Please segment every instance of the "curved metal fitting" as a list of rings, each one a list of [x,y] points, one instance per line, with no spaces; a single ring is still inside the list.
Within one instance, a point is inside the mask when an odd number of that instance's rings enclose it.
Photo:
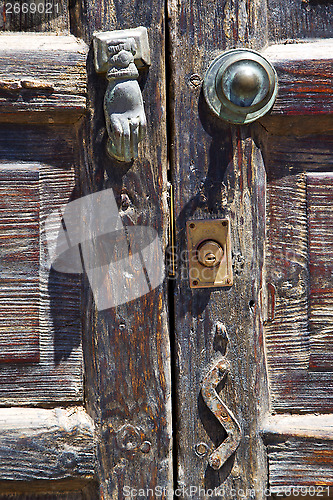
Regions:
[[[106,73],[108,84],[104,99],[104,109],[106,125],[108,136],[107,150],[109,155],[119,161],[128,162],[138,157],[138,143],[144,138],[146,131],[146,119],[141,91],[137,79],[139,75],[138,68],[150,65],[150,56],[147,29],[143,27],[126,30],[94,33],[93,40],[96,73]]]
[[[205,377],[202,384],[201,393],[206,404],[227,432],[228,436],[216,450],[209,456],[209,463],[212,468],[216,470],[220,469],[223,465],[237,449],[241,440],[241,429],[239,424],[232,412],[222,401],[216,391],[216,388],[228,373],[228,364],[226,360],[222,359],[213,367]]]
[[[203,90],[207,103],[214,114],[231,123],[240,124],[251,123],[266,114],[273,105],[277,94],[278,86],[277,75],[275,70],[268,60],[258,53],[249,49],[234,49],[226,52],[216,58],[210,66],[204,78]]]

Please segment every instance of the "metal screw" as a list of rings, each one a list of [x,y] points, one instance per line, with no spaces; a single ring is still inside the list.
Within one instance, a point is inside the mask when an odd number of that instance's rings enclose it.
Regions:
[[[206,455],[207,455],[209,448],[207,444],[203,442],[199,442],[201,443],[196,444],[195,448],[195,452],[199,457],[203,457]]]
[[[228,222],[226,221],[222,221],[222,225],[225,226],[229,225],[228,224]]]
[[[227,284],[231,285],[232,282],[230,278],[227,278],[226,281]]]
[[[149,453],[149,452],[151,449],[151,442],[147,441],[144,441],[141,446],[140,449],[141,452],[145,453]]]
[[[195,224],[194,223],[190,223],[190,228],[193,229],[195,228]]]
[[[218,470],[221,466],[221,461],[219,457],[213,457],[209,462],[211,467],[215,470]]]
[[[198,285],[198,280],[193,280],[192,284],[195,286]]]

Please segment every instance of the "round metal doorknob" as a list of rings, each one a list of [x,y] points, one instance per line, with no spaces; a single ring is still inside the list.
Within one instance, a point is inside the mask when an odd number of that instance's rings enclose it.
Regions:
[[[278,83],[276,71],[267,59],[257,52],[247,49],[234,49],[224,53],[216,58],[210,66],[204,78],[203,90],[207,102],[211,110],[219,117],[231,123],[244,124],[252,122],[266,114],[273,105],[277,94]]]

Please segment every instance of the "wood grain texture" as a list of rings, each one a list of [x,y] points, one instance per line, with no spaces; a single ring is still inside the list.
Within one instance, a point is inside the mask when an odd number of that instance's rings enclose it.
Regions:
[[[303,2],[297,2],[294,0],[268,0],[268,19],[269,39],[272,43],[281,41],[292,42],[299,40],[321,38],[329,38],[333,36],[333,32],[331,20],[333,15],[333,7],[330,1],[322,1],[307,0]]]
[[[321,440],[333,440],[333,415],[331,414],[320,414],[293,415],[287,414],[271,415],[264,420],[262,430],[266,442],[272,442],[283,439],[287,437],[308,438],[313,438]]]
[[[101,486],[101,498],[108,499],[122,498],[124,485],[135,488],[172,487],[170,351],[167,310],[167,287],[165,283],[145,295],[125,304],[98,312],[92,300],[90,286],[86,283],[85,307],[86,317],[84,334],[86,391],[87,409],[98,423],[99,441],[98,449],[99,465],[98,475]],[[106,135],[103,102],[107,82],[105,76],[96,74],[91,51],[87,59],[89,104],[92,120],[81,132],[86,148],[80,148],[82,192],[86,194],[105,189],[113,189],[123,223],[128,226],[145,225],[155,228],[164,248],[166,243],[167,221],[167,178],[166,109],[164,47],[164,2],[157,0],[144,2],[128,1],[125,6],[121,1],[85,0],[76,4],[71,11],[73,32],[90,44],[93,31],[132,28],[141,25],[147,27],[152,60],[149,70],[142,70],[139,80],[143,95],[148,125],[147,136],[139,146],[139,160],[123,165],[106,156]]]
[[[291,438],[284,442],[268,445],[269,484],[273,493],[279,491],[279,487],[298,486],[313,486],[317,485],[329,486],[333,486],[333,442],[322,440],[306,440]],[[328,491],[324,488],[323,491]]]
[[[269,472],[269,486],[275,494],[280,490],[283,494],[283,488],[290,486],[307,486],[316,485],[331,486],[333,474],[333,414],[315,415],[311,414],[303,415],[282,415],[270,416],[264,421],[262,433],[268,450]],[[325,488],[322,493],[327,496],[327,489]]]
[[[308,217],[317,217],[320,224],[316,231],[330,234],[330,217],[321,218],[317,204],[307,189],[307,177],[324,179],[331,176],[320,172],[332,169],[332,156],[331,151],[332,137],[328,135],[295,138],[291,136],[279,137],[270,136],[268,140],[269,148],[265,156],[268,180],[266,259],[266,281],[275,288],[275,308],[274,319],[265,323],[265,331],[272,411],[303,412],[310,411],[328,412],[332,410],[333,398],[332,392],[333,380],[329,364],[322,366],[328,371],[318,372],[309,369],[316,369],[311,361],[313,351],[312,340],[320,349],[317,354],[322,362],[330,356],[330,342],[319,342],[320,335],[316,338],[315,332],[308,324],[313,320],[310,305],[311,299],[311,281],[318,279],[322,282],[316,270],[316,265],[320,265],[320,253],[315,255],[311,251],[311,238],[308,230],[311,224]],[[331,303],[321,300],[317,315],[325,316]],[[329,202],[321,195],[322,205],[328,207]],[[332,194],[328,188],[326,196],[330,199]],[[306,174],[307,170],[319,173]]]
[[[258,434],[259,425],[262,415],[267,409],[267,398],[261,321],[259,317],[258,296],[262,281],[263,237],[265,230],[265,170],[260,152],[251,138],[251,130],[246,127],[229,127],[211,116],[203,98],[200,84],[210,63],[222,50],[238,46],[247,46],[259,49],[265,44],[265,2],[201,2],[169,1],[171,58],[170,62],[171,84],[170,117],[172,122],[171,137],[171,171],[175,200],[175,212],[177,236],[177,267],[174,291],[175,337],[176,430],[178,485],[188,487],[192,485],[206,489],[224,487],[228,491],[257,485],[259,491],[266,481],[265,451]],[[191,290],[188,283],[186,258],[181,258],[186,250],[185,224],[188,220],[221,218],[230,217],[231,236],[234,270],[234,285],[229,288]],[[238,450],[217,472],[208,465],[208,455],[223,442],[226,436],[225,431],[205,405],[200,392],[202,379],[225,352],[218,333],[225,328],[229,339],[226,356],[231,366],[225,385],[219,388],[220,396],[239,422],[242,430],[242,439]],[[200,442],[207,452],[200,455]]]
[[[62,125],[40,124],[42,123],[32,124],[30,122],[25,124],[14,124],[12,123],[0,124],[0,163],[29,163],[39,162],[53,167],[67,170],[75,167],[78,148],[78,140],[76,136],[76,129],[71,125]]]
[[[3,311],[1,315],[3,345],[7,345],[7,363],[0,365],[0,405],[17,404],[31,405],[43,402],[50,404],[61,401],[80,401],[82,397],[81,301],[81,284],[79,275],[70,275],[58,273],[50,269],[45,230],[45,219],[53,212],[61,209],[71,198],[75,185],[75,168],[53,168],[43,163],[1,163],[1,187],[3,207],[9,214],[18,207],[21,215],[16,214],[16,223],[9,232],[5,231],[6,239],[2,248],[3,259],[1,293]],[[16,364],[20,359],[19,343],[25,340],[21,333],[25,333],[34,345],[32,352],[30,346],[25,346],[27,357],[34,355],[35,359],[26,359],[30,364]],[[35,221],[33,233],[27,241],[26,232],[28,225],[24,215],[34,213]],[[27,183],[33,176],[35,197],[30,197]],[[12,336],[7,337],[6,321],[10,322],[12,329]],[[19,226],[20,216],[25,224],[24,228]],[[36,358],[36,342],[39,349],[39,359]],[[14,201],[20,195],[20,206]],[[2,216],[2,224],[6,223],[6,218]],[[25,295],[30,303],[24,303]],[[30,246],[34,252],[32,260]]]
[[[9,408],[0,410],[0,481],[14,481],[29,482],[45,480],[84,479],[92,479],[95,472],[95,437],[94,424],[83,408],[78,408],[65,409],[57,408],[52,410],[27,408]],[[25,483],[27,490],[29,483]]]
[[[95,497],[91,485],[81,488],[82,484],[75,484],[72,480],[70,483],[75,485],[75,487],[79,490],[73,491],[67,482],[55,482],[47,481],[48,489],[46,489],[46,485],[42,486],[39,482],[38,485],[34,483],[32,492],[27,492],[23,490],[15,483],[17,487],[16,493],[0,494],[0,500],[86,500],[97,499],[97,491]],[[58,494],[54,488],[58,488],[58,491],[62,489],[62,485],[67,491]],[[7,487],[7,483],[1,485],[4,492]],[[98,490],[96,486],[94,490]]]
[[[333,174],[329,173],[323,174],[307,174],[308,235],[310,279],[309,294],[309,317],[310,339],[310,368],[331,370],[333,361],[333,239],[332,221],[333,217]]]
[[[331,84],[333,77],[333,39],[296,44],[280,45],[270,45],[263,53],[275,67],[278,77],[278,93],[276,101],[271,112],[272,116],[277,115],[325,115],[333,112],[333,93]]]
[[[295,176],[284,176],[268,186],[267,193],[268,203],[266,261],[266,277],[267,283],[272,284],[276,290],[274,320],[267,323],[265,330],[268,363],[270,375],[276,380],[287,369],[292,370],[307,369],[309,362],[308,314],[307,309],[308,302],[307,291],[309,277],[308,268],[307,226],[306,208],[307,208],[305,175],[301,174]],[[274,383],[271,387],[271,395],[274,401]]]
[[[0,121],[25,122],[30,114],[41,113],[39,120],[43,119],[59,120],[59,115],[64,114],[69,121],[76,122],[86,109],[86,65],[87,48],[85,44],[72,36],[57,36],[49,34],[12,34],[1,33],[0,38]]]
[[[39,284],[39,263],[40,259],[39,244],[40,224],[39,220],[40,206],[39,173],[38,167],[32,165],[25,168],[18,165],[11,166],[0,166],[0,234],[1,245],[0,254],[1,264],[0,305],[0,363],[38,362],[40,358],[39,345],[39,311],[40,307]]]
[[[47,32],[68,33],[69,29],[69,16],[68,3],[64,0],[29,0],[28,2],[19,2],[16,0],[1,0],[0,5],[1,18],[0,19],[0,31],[29,32],[29,31],[38,32]],[[29,7],[22,8],[24,3]]]

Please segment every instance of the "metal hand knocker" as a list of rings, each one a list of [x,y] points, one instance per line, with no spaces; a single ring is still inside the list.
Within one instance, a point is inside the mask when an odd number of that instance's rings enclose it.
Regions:
[[[144,27],[126,30],[94,33],[93,40],[96,72],[101,73],[106,73],[108,84],[104,99],[104,109],[106,125],[108,135],[107,150],[109,155],[119,161],[128,162],[138,157],[138,143],[145,137],[146,127],[146,119],[141,91],[137,79],[139,75],[138,68],[150,65],[150,54],[147,31]]]
[[[228,436],[216,450],[209,456],[209,463],[212,468],[216,470],[220,469],[222,466],[237,449],[241,440],[241,428],[235,417],[231,411],[223,402],[217,394],[216,389],[218,385],[228,373],[228,363],[224,357],[208,372],[203,381],[201,390],[203,398],[206,404],[227,432]]]

